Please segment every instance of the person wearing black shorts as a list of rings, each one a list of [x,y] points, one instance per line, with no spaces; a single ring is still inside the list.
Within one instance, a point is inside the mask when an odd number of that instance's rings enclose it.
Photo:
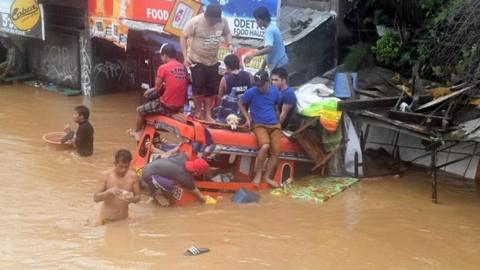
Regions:
[[[210,113],[213,106],[213,97],[217,96],[221,77],[218,73],[219,67],[219,63],[210,66],[200,63],[193,62],[192,66],[190,66],[191,73],[192,77],[192,89],[194,98],[198,97],[202,100],[197,100],[195,107],[197,110],[197,103],[200,110],[201,105],[201,101],[205,101],[205,112],[205,119],[209,121],[213,121]],[[197,118],[201,115],[196,115]]]
[[[208,5],[204,13],[196,16],[187,22],[180,38],[185,64],[190,69],[192,77],[192,88],[194,97],[195,111],[195,117],[204,119],[213,122],[212,113],[213,103],[218,93],[220,77],[218,73],[218,69],[219,65],[217,57],[221,41],[223,40],[229,46],[229,50],[232,50],[231,40],[232,36],[226,19],[221,16],[222,12],[219,4],[214,3]],[[187,49],[188,41],[191,41],[190,46],[190,50]]]

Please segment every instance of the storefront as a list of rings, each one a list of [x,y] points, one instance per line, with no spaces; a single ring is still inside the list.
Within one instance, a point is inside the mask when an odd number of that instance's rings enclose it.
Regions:
[[[26,62],[27,48],[29,44],[39,41],[40,42],[45,39],[44,17],[43,6],[42,4],[38,4],[35,0],[4,0],[0,2],[0,34],[3,39],[7,39],[11,41],[10,45],[1,46],[1,60],[2,62],[7,60],[7,47],[12,48],[15,52],[15,61],[20,67],[13,73],[6,74],[6,78],[11,77],[16,77],[27,74],[29,71]],[[18,64],[20,62],[24,62],[22,64]]]
[[[7,0],[0,3],[0,32],[13,40],[26,58],[27,73],[32,74],[35,80],[40,80],[49,85],[54,85],[74,89],[82,89],[83,74],[90,69],[82,69],[88,59],[84,57],[88,41],[86,5],[85,1],[44,0],[39,3],[35,0]],[[90,94],[87,90],[83,94]]]
[[[143,85],[154,86],[155,72],[160,63],[159,55],[155,53],[161,45],[166,42],[175,45],[180,53],[179,37],[184,25],[189,19],[202,11],[202,7],[212,2],[218,3],[222,6],[223,16],[227,18],[234,37],[234,45],[239,58],[251,49],[262,46],[263,30],[257,26],[253,17],[253,9],[262,6],[267,7],[272,15],[272,22],[280,26],[286,39],[287,52],[295,67],[303,67],[302,60],[315,59],[324,54],[313,48],[299,58],[298,49],[303,47],[295,44],[311,43],[314,38],[326,35],[322,40],[329,40],[333,35],[330,27],[326,30],[312,31],[332,16],[327,13],[319,15],[315,13],[309,14],[314,20],[302,33],[291,36],[288,29],[288,18],[280,15],[289,9],[280,8],[280,0],[228,0],[172,0],[99,0],[77,1],[45,0],[39,5],[36,0],[9,0],[1,2],[0,9],[2,24],[12,28],[0,27],[0,31],[16,37],[23,44],[29,44],[25,47],[29,70],[37,79],[46,83],[80,90],[83,95],[90,96],[137,89]],[[29,3],[38,6],[38,16],[34,16],[29,24],[22,25],[20,31],[11,20],[10,7],[20,2],[25,5]],[[255,59],[246,68],[251,72],[259,68],[262,59]],[[219,51],[219,60],[228,52],[225,47]],[[330,51],[330,45],[322,47],[322,51]],[[306,67],[310,71],[318,71],[312,67]],[[310,40],[305,43],[299,39]],[[302,69],[301,74],[307,74]],[[320,60],[326,63],[331,61]]]
[[[192,17],[201,12],[201,7],[212,2],[217,2],[222,6],[223,16],[227,18],[231,29],[234,36],[244,39],[258,39],[263,37],[263,30],[257,27],[252,16],[254,9],[262,5],[267,7],[273,15],[272,20],[276,23],[278,10],[280,4],[280,0],[266,0],[260,2],[256,0],[238,0],[222,1],[204,0],[200,1],[184,0],[89,0],[88,15],[89,32],[92,39],[92,64],[91,75],[92,95],[102,94],[130,89],[137,89],[144,85],[154,86],[155,72],[160,63],[160,56],[155,53],[164,42],[175,45],[180,53],[179,36],[186,22]],[[220,60],[226,52],[223,48],[218,55]],[[238,51],[245,53],[245,48]]]

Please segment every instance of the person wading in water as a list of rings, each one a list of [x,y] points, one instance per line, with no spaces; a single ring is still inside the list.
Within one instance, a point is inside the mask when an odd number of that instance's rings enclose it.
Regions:
[[[138,203],[140,200],[140,190],[138,178],[134,172],[129,170],[131,165],[132,157],[131,153],[127,150],[122,149],[117,151],[115,158],[114,168],[108,170],[102,173],[98,182],[94,196],[94,201],[99,202],[103,201],[103,203],[98,220],[96,225],[102,225],[107,222],[125,219],[128,217],[128,205],[131,203]]]

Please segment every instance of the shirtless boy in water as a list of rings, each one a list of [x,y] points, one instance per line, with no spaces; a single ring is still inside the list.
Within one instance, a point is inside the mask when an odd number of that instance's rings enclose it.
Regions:
[[[128,205],[131,203],[136,203],[140,201],[140,189],[137,176],[134,172],[129,170],[132,159],[131,153],[127,150],[122,149],[117,151],[115,158],[115,167],[104,172],[102,174],[98,182],[94,196],[94,201],[99,202],[103,201],[103,205],[100,212],[99,219],[96,225],[102,225],[108,221],[114,221],[124,219],[128,217]]]

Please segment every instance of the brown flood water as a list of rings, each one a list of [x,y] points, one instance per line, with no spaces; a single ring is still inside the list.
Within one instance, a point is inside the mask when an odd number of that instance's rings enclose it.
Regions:
[[[215,206],[194,205],[186,208],[160,208],[146,203],[146,196],[138,205],[132,205],[128,220],[97,227],[90,226],[100,207],[92,198],[97,173],[111,166],[114,152],[121,147],[133,150],[135,144],[124,132],[134,124],[134,109],[140,100],[137,93],[126,93],[96,97],[90,100],[80,97],[66,97],[34,88],[18,85],[14,86],[0,86],[0,148],[0,269],[340,269],[480,269],[480,200],[474,191],[463,184],[442,181],[439,188],[440,204],[430,204],[430,186],[428,176],[422,172],[412,172],[401,178],[361,182],[334,198],[321,205],[273,197],[264,192],[260,203],[255,205],[233,205],[226,196]],[[91,121],[96,129],[94,157],[79,158],[69,152],[60,152],[49,149],[41,140],[42,134],[60,129],[71,119],[72,107],[81,104],[88,105],[92,111]],[[212,252],[195,257],[186,257],[181,254],[192,244],[209,247]]]

